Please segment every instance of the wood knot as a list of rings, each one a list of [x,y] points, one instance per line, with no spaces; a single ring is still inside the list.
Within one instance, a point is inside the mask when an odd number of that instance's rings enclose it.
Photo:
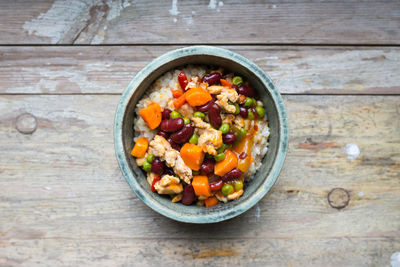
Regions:
[[[16,128],[20,133],[25,134],[32,134],[37,128],[37,120],[32,114],[28,113],[24,113],[20,115],[19,115],[16,120]]]
[[[350,200],[350,196],[347,190],[346,190],[342,188],[334,188],[329,192],[327,197],[329,205],[334,208],[339,209],[341,209],[347,206]]]

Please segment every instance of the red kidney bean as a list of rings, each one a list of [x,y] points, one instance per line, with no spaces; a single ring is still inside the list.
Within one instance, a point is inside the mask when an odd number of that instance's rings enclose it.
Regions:
[[[222,120],[220,114],[220,108],[216,103],[212,103],[208,111],[208,114],[210,122],[213,127],[217,129],[221,126],[222,122]]]
[[[220,83],[220,79],[222,78],[221,74],[217,72],[213,72],[215,73],[206,74],[202,79],[202,82],[207,82],[209,86],[213,85],[218,84]]]
[[[186,185],[183,190],[183,194],[182,198],[181,203],[185,205],[190,205],[194,202],[195,198],[195,195],[193,186],[190,184],[188,185]]]
[[[165,166],[164,171],[161,177],[165,176],[163,175],[168,175],[175,176],[175,174],[173,170],[170,168],[166,167]]]
[[[170,115],[172,112],[170,109],[166,108],[165,107],[162,113],[162,119],[165,120],[170,119]]]
[[[178,76],[177,78],[182,90],[185,91],[186,91],[186,87],[188,83],[188,80],[186,74],[182,71],[181,71]]]
[[[212,191],[217,191],[221,189],[224,183],[222,179],[219,180],[215,182],[210,183],[211,192]]]
[[[161,123],[161,130],[165,132],[175,132],[183,128],[184,124],[184,120],[181,118],[174,118],[176,119],[171,119],[163,120]]]
[[[166,132],[160,131],[156,134],[163,137],[166,139],[168,139],[168,134]]]
[[[240,116],[244,117],[242,118],[247,118],[248,117],[248,113],[247,108],[243,107],[240,107]]]
[[[241,159],[245,159],[247,157],[247,153],[246,152],[242,152],[241,154],[240,152],[239,158]]]
[[[256,109],[257,108],[252,107],[251,110],[255,117],[255,118],[259,117],[257,112]]]
[[[152,172],[156,173],[157,174],[161,174],[163,172],[164,166],[163,162],[157,157],[156,156],[153,160],[152,165],[152,169],[151,167]]]
[[[236,91],[240,94],[250,97],[254,97],[255,95],[255,90],[251,87],[245,85],[241,85],[241,87],[240,85]]]
[[[222,177],[220,178],[224,181],[228,181],[234,179],[239,178],[242,174],[241,170],[237,169],[239,168],[235,168],[227,173]]]
[[[212,104],[215,102],[215,98],[214,98],[205,104],[201,106],[199,106],[195,109],[197,109],[197,111],[203,112],[207,112]]]
[[[181,147],[180,145],[176,143],[170,138],[167,139],[167,140],[170,144],[172,148],[178,151],[180,151]]]
[[[230,131],[224,135],[223,136],[223,142],[226,144],[231,144],[235,142],[236,138],[236,137],[232,131]]]
[[[194,132],[194,128],[192,124],[190,123],[186,125],[184,125],[184,127],[182,129],[175,133],[170,136],[172,137],[170,137],[173,142],[180,144],[182,144],[188,141],[193,134]]]
[[[215,163],[214,159],[205,159],[202,164],[200,169],[201,173],[205,175],[209,175],[214,173],[214,169]]]

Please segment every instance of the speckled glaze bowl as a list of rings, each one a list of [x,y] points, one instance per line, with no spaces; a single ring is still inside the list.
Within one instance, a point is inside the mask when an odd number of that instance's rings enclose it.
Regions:
[[[288,144],[288,126],[286,113],[282,98],[269,77],[255,64],[241,55],[221,48],[209,46],[192,46],[169,52],[157,58],[141,70],[134,78],[123,93],[116,112],[114,130],[115,147],[117,159],[123,174],[132,189],[143,202],[158,213],[178,221],[193,223],[211,223],[223,221],[239,215],[252,207],[267,193],[276,181],[284,162]],[[265,105],[270,129],[269,149],[260,168],[253,179],[247,184],[243,196],[237,200],[226,203],[221,203],[210,208],[200,207],[195,205],[187,206],[180,203],[172,203],[169,197],[162,196],[151,192],[150,188],[145,175],[137,165],[130,153],[133,146],[133,123],[135,106],[145,92],[156,79],[166,72],[187,64],[199,64],[220,66],[229,71],[242,76],[249,80],[251,85],[256,89]]]

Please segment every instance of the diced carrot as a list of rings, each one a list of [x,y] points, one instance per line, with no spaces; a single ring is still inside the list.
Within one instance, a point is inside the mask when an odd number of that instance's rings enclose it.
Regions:
[[[224,86],[231,87],[232,85],[230,82],[224,79],[220,79],[220,82],[222,86]]]
[[[183,95],[183,91],[178,89],[171,89],[172,94],[174,98],[178,98]]]
[[[224,175],[233,169],[237,167],[238,163],[238,161],[237,157],[235,153],[229,150],[228,149],[225,153],[225,157],[224,160],[221,161],[216,163],[215,166],[214,173],[219,176],[223,176]]]
[[[155,187],[154,187],[157,182],[160,181],[160,175],[159,177],[158,175],[154,177],[151,187],[151,191],[154,192],[156,191]]]
[[[209,198],[208,198],[204,200],[205,204],[206,207],[210,207],[215,205],[219,202],[217,198],[214,196]]]
[[[194,176],[192,181],[192,185],[194,189],[196,195],[199,196],[207,197],[211,196],[211,192],[209,183],[208,178],[207,176]]]
[[[237,168],[241,170],[244,174],[248,170],[253,160],[252,159],[251,155],[254,141],[253,136],[254,135],[248,134],[247,134],[243,140],[239,143],[233,146],[233,151],[237,152],[239,154],[243,153],[243,152],[247,154],[247,157],[238,160],[238,166]]]
[[[177,109],[181,107],[182,105],[186,103],[186,98],[184,93],[183,95],[182,95],[174,100],[173,103],[175,108]]]
[[[154,102],[153,103],[146,107],[138,111],[140,115],[146,123],[147,125],[150,129],[154,129],[158,127],[160,125],[162,118],[161,108],[159,104]]]
[[[180,154],[183,160],[187,166],[193,170],[198,171],[200,168],[205,156],[203,151],[201,147],[197,145],[189,143],[187,143],[180,149]]]
[[[193,107],[203,105],[210,101],[212,98],[212,97],[209,92],[201,88],[192,88],[185,93],[187,102]]]
[[[131,152],[131,155],[138,158],[141,158],[145,156],[148,146],[148,141],[145,137],[142,137],[138,138]]]

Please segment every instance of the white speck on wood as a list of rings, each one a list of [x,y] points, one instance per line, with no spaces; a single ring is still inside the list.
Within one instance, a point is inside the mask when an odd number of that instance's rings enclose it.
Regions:
[[[194,15],[197,13],[194,11],[191,12],[193,16]]]
[[[216,0],[210,0],[208,6],[208,8],[213,9],[217,8],[216,7]]]
[[[118,0],[120,1],[113,1],[110,3],[109,4],[110,8],[109,12],[107,16],[107,21],[113,20],[114,19],[120,16],[122,10],[123,11],[127,6],[128,8],[131,4],[126,0],[124,1]]]
[[[44,186],[44,189],[49,190],[51,190],[51,187],[46,186],[45,188]]]
[[[24,23],[23,28],[25,30],[31,35],[32,34],[43,37],[47,37],[51,39],[51,43],[54,44],[58,42],[62,37],[70,28],[75,22],[83,12],[89,12],[90,6],[83,1],[77,0],[64,1],[60,0],[56,0],[52,5],[51,8],[44,13],[41,13],[38,17]]]
[[[260,215],[260,208],[258,202],[256,205],[255,214],[256,222],[259,221]]]
[[[219,1],[218,4],[219,7],[222,7],[224,5],[223,1]]]
[[[272,5],[272,7],[273,9],[277,8],[277,5],[273,4],[275,5]]]
[[[170,10],[169,11],[170,14],[174,16],[175,16],[179,14],[177,2],[179,1],[176,0],[172,0],[172,6]]]
[[[396,252],[392,254],[390,260],[391,260],[390,262],[392,267],[400,267],[400,252]]]
[[[179,20],[176,18],[174,18],[173,21],[175,23]]]
[[[361,190],[358,194],[358,195],[361,199],[364,195],[364,194]]]
[[[345,146],[345,150],[348,159],[352,160],[356,159],[359,155],[360,154],[360,150],[358,146],[355,144],[348,144]]]
[[[187,25],[192,25],[193,23],[193,17],[191,16],[185,16],[181,19],[183,19]]]

